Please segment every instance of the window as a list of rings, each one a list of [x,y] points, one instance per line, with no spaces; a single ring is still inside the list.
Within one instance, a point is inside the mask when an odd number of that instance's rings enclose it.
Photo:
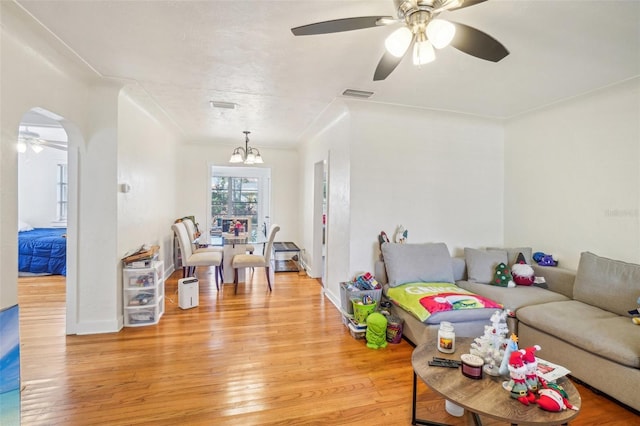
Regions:
[[[228,224],[228,219],[235,218],[241,219],[246,218],[249,224],[249,229],[253,240],[264,235],[269,226],[269,206],[270,168],[225,167],[212,165],[210,179],[210,214],[211,218],[210,227],[210,235],[220,235]]]
[[[56,180],[57,190],[57,209],[56,207],[57,216],[56,220],[60,222],[67,222],[68,192],[67,167],[67,164],[57,164],[57,176]]]

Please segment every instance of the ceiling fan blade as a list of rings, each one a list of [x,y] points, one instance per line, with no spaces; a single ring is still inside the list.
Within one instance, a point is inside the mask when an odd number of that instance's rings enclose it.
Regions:
[[[379,62],[375,71],[373,80],[378,81],[386,79],[395,69],[406,55],[413,47],[415,40],[415,36],[411,42],[402,56],[398,57],[389,53],[386,49],[382,57]]]
[[[480,3],[487,1],[488,0],[464,0],[463,4],[459,6],[448,9],[449,10],[454,11],[452,10],[457,10],[468,7],[473,6]]]
[[[452,46],[463,52],[481,59],[494,62],[498,62],[509,54],[509,51],[497,40],[485,33],[472,27],[463,24],[452,22],[456,29],[455,35],[451,43]]]
[[[389,22],[395,22],[394,18],[389,16],[370,16],[366,17],[362,17],[346,18],[320,22],[297,27],[291,29],[292,33],[297,36],[325,34],[331,33],[348,31],[374,27],[381,25],[385,25]]]
[[[68,145],[66,144],[50,141],[42,140],[39,144],[45,146],[64,151],[68,151]]]

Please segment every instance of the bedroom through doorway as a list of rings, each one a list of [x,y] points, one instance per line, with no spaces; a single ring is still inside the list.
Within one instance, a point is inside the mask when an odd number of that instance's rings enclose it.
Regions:
[[[69,210],[69,177],[74,175],[69,173],[68,136],[60,122],[63,118],[42,108],[33,108],[24,114],[19,126],[17,147],[18,153],[18,178],[17,183],[18,205],[18,295],[25,288],[40,288],[44,296],[53,290],[58,294],[67,294],[66,290],[60,291],[61,286],[64,290],[67,285],[67,222]],[[61,301],[66,306],[66,300],[56,300],[55,305],[58,310]]]

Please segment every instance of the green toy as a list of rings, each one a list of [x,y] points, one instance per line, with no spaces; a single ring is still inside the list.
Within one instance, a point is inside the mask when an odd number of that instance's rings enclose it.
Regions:
[[[383,314],[375,312],[368,315],[366,322],[367,326],[366,333],[367,347],[374,349],[385,348],[387,345],[386,337],[387,319]]]
[[[495,267],[495,271],[494,278],[492,284],[503,287],[515,287],[515,283],[514,283],[512,275],[505,263],[500,263]]]

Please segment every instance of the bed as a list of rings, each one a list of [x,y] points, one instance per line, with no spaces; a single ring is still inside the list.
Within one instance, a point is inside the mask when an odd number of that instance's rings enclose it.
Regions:
[[[66,276],[66,228],[32,228],[34,229],[18,232],[18,253],[19,275],[61,275]]]

